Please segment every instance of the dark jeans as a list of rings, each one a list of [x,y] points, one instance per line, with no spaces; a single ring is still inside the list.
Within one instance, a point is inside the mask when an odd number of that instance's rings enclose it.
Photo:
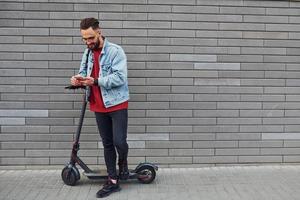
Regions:
[[[115,179],[117,178],[116,165],[116,157],[117,159],[116,151],[117,149],[119,160],[127,160],[128,152],[127,135],[128,117],[128,113],[127,109],[123,109],[115,112],[105,113],[95,112],[96,119],[99,132],[102,139],[104,150],[104,156],[108,174],[111,178]]]

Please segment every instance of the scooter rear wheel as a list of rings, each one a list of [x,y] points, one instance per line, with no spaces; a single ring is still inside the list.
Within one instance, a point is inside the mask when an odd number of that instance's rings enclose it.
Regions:
[[[155,178],[156,177],[156,173],[155,169],[151,166],[147,165],[140,167],[140,169],[138,169],[137,174],[137,178],[140,182],[144,184],[148,184],[152,182]]]
[[[73,186],[76,184],[77,180],[76,176],[76,172],[73,170],[74,169],[67,166],[62,170],[61,176],[63,181],[66,185]]]

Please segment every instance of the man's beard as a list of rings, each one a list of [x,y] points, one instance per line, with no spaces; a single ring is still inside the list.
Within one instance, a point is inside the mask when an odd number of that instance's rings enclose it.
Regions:
[[[90,50],[94,50],[99,48],[100,44],[99,40],[98,40],[93,44],[91,44],[87,46]]]

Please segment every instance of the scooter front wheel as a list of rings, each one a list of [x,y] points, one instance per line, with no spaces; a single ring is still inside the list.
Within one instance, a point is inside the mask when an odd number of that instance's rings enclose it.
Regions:
[[[156,173],[155,169],[151,166],[147,165],[140,167],[137,172],[137,178],[140,182],[144,184],[148,184],[152,182],[155,178],[156,177]]]
[[[76,173],[73,168],[71,168],[67,166],[62,170],[61,176],[63,181],[66,185],[73,186],[75,185],[78,179],[77,180]]]

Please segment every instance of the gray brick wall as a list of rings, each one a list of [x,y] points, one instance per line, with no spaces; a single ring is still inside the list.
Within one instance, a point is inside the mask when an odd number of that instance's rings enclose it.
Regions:
[[[123,46],[128,57],[129,80],[131,96],[129,114],[129,128],[128,139],[130,147],[129,161],[132,165],[144,161],[154,162],[165,167],[266,163],[299,163],[300,159],[300,55],[300,1],[229,0],[79,0],[50,0],[0,1],[0,162],[1,166],[20,165],[56,165],[65,164],[69,157],[81,105],[81,92],[64,91],[64,86],[68,84],[70,76],[76,73],[84,46],[80,41],[79,22],[83,17],[95,17],[100,19],[103,32],[110,40]],[[92,113],[88,111],[83,126],[80,155],[88,164],[103,165],[103,150]]]

